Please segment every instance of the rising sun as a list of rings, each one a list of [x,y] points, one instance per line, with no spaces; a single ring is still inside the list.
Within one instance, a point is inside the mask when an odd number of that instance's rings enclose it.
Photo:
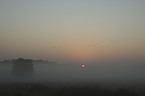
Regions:
[[[85,68],[87,66],[84,64],[82,64],[82,68]]]

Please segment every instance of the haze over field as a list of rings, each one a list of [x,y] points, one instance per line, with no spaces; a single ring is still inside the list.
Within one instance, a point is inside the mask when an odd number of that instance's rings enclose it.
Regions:
[[[0,0],[0,60],[18,58],[20,57],[28,59],[42,59],[50,61],[58,62],[58,64],[34,64],[33,66],[35,71],[34,76],[38,79],[48,80],[58,78],[54,80],[83,79],[83,80],[104,79],[145,79],[145,50],[145,5],[145,0]],[[0,71],[0,80],[11,80],[8,78],[13,78],[10,74],[14,64],[1,64]],[[81,68],[82,63],[87,66],[85,68]]]
[[[84,82],[91,83],[98,83],[96,84],[105,83],[110,84],[115,83],[115,84],[140,85],[144,84],[145,76],[144,77],[145,71],[145,66],[143,60],[142,62],[138,61],[138,62],[133,61],[129,62],[98,62],[95,64],[85,64],[85,65],[84,69],[81,65],[82,64],[63,64],[53,63],[33,61],[33,70],[30,70],[32,67],[26,66],[20,65],[19,67],[20,62],[17,67],[19,69],[16,69],[16,64],[11,62],[12,63],[0,63],[0,82],[34,82],[32,83],[39,82],[62,82],[81,83],[86,83]],[[33,75],[31,75],[31,72],[34,71]],[[11,73],[15,70],[15,74]],[[23,64],[25,65],[27,63]],[[24,74],[22,73],[23,71],[24,73]],[[31,76],[28,75],[30,74]]]

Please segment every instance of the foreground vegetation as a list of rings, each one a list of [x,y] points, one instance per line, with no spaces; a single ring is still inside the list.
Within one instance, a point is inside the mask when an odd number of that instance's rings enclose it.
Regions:
[[[90,85],[92,84],[43,84],[21,83],[13,83],[9,84],[7,83],[5,84],[0,84],[0,96],[145,96],[145,89],[138,89],[131,87],[133,88],[118,88],[114,89],[99,87],[98,85],[94,84]]]

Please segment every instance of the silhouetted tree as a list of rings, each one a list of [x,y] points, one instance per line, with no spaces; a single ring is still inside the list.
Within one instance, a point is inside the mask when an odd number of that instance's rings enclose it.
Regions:
[[[20,58],[16,59],[13,63],[14,63],[13,67],[12,72],[13,75],[23,77],[32,76],[32,75],[34,72],[33,63],[31,59],[27,59]]]

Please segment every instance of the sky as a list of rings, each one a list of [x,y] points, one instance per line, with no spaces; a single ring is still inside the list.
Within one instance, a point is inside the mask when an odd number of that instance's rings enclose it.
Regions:
[[[145,51],[144,53],[145,45],[145,26],[145,0],[0,0],[0,60],[6,59],[19,58],[19,57],[37,59],[46,59],[51,61],[55,61],[63,63],[68,62],[75,62],[79,63],[94,62],[102,60],[121,60],[126,59],[130,60],[139,59],[145,60]]]

